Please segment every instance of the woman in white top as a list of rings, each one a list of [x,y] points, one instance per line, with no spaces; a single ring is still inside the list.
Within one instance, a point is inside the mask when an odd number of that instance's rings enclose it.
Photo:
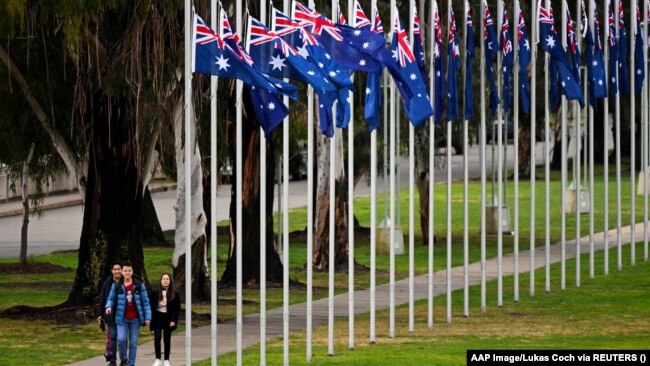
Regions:
[[[161,277],[159,287],[153,290],[150,296],[153,317],[150,328],[154,333],[154,346],[156,359],[153,366],[170,366],[169,359],[171,347],[171,332],[177,328],[178,320],[180,313],[180,298],[178,294],[174,289],[172,282],[171,277],[168,273],[164,273]],[[161,363],[161,339],[164,338],[164,358]]]

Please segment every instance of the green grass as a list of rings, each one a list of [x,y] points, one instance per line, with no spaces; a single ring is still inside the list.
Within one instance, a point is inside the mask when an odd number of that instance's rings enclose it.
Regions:
[[[347,350],[348,324],[344,318],[335,323],[335,356],[327,357],[327,325],[314,328],[313,365],[464,365],[466,349],[646,349],[650,338],[650,319],[647,315],[650,304],[647,289],[650,284],[650,265],[644,263],[605,275],[599,274],[592,280],[583,269],[582,287],[576,288],[571,281],[565,290],[559,290],[559,263],[552,265],[551,292],[544,293],[544,268],[538,270],[536,276],[537,294],[532,298],[527,294],[529,275],[522,275],[522,295],[518,304],[512,301],[512,276],[504,280],[505,305],[501,308],[496,307],[496,281],[490,281],[487,287],[488,305],[486,313],[480,312],[480,286],[470,287],[470,318],[462,317],[462,290],[452,294],[454,316],[451,324],[446,323],[446,297],[442,296],[435,299],[435,323],[433,328],[427,328],[427,301],[416,303],[416,330],[414,334],[408,334],[408,307],[404,305],[398,308],[396,314],[396,338],[388,338],[388,311],[377,312],[377,345],[368,345],[368,314],[356,317],[356,346],[353,351]],[[290,337],[290,360],[293,365],[305,365],[305,332],[295,332]],[[282,339],[268,342],[267,353],[267,364],[281,364],[283,358]],[[259,364],[259,347],[255,346],[244,350],[244,364]],[[235,365],[235,355],[231,353],[218,358],[219,365]],[[575,259],[567,262],[567,270],[572,282],[575,269]],[[603,252],[596,254],[596,268],[603,267]],[[587,269],[587,259],[582,257],[582,268]],[[641,245],[637,245],[637,258],[642,254]],[[610,265],[614,265],[614,253],[610,253]],[[629,256],[629,246],[625,246],[624,255]],[[195,365],[210,365],[207,360]]]

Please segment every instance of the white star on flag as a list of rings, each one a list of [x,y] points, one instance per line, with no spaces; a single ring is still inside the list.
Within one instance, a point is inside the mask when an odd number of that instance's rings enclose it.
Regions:
[[[364,42],[362,46],[364,48],[362,49],[367,49],[369,47],[369,43],[368,42]]]
[[[640,69],[637,70],[637,75],[641,75],[642,74],[642,70]]]
[[[528,39],[524,40],[524,46],[529,52],[530,50],[530,46],[528,40],[526,40]]]
[[[546,40],[547,46],[551,48],[551,49],[555,47],[555,40],[550,34]]]
[[[310,69],[307,73],[308,75],[313,76],[315,75],[315,72],[311,70]]]
[[[410,79],[412,80],[416,80],[416,76],[413,72],[411,75],[410,73]]]
[[[355,30],[354,33],[355,36],[360,36],[361,32],[360,30]]]
[[[223,55],[220,55],[215,63],[215,64],[219,66],[219,70],[226,70],[227,72],[227,68],[231,66],[228,63],[228,59],[223,57]]]
[[[335,77],[336,75],[337,74],[333,71],[330,71],[329,74],[330,77]]]
[[[370,88],[366,88],[366,95],[370,95],[372,91]]]
[[[271,101],[268,105],[268,109],[272,111],[275,109],[275,104],[272,102]]]
[[[324,64],[321,62],[319,62],[318,65],[319,68],[324,68]]]
[[[595,59],[593,62],[593,66],[597,66],[598,64],[598,63]]]
[[[366,65],[366,61],[363,59],[362,58],[359,62],[360,67],[361,66],[365,66]]]
[[[303,44],[303,46],[298,48],[298,51],[299,55],[306,59],[309,55],[306,44]]]
[[[598,82],[598,83],[601,87],[603,85],[603,81],[601,78]]]
[[[273,57],[273,55],[270,62],[268,63],[272,65],[272,69],[274,70],[278,69],[278,70],[282,71],[282,68],[286,66],[284,63],[284,59],[279,55],[277,57]]]

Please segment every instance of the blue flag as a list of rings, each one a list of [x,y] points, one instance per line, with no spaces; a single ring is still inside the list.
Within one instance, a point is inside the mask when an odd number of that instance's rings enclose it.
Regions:
[[[552,112],[555,112],[560,106],[561,98],[559,89],[558,76],[558,72],[556,63],[552,59],[549,63],[549,84],[550,82],[549,91],[549,107]]]
[[[258,121],[263,130],[266,137],[270,136],[271,132],[284,121],[285,118],[289,115],[289,111],[285,104],[281,102],[275,94],[262,89],[258,89],[254,86],[248,86],[251,94],[252,101]]]
[[[641,23],[641,19],[638,4],[637,2],[637,7],[636,11],[637,17],[637,27],[635,37],[635,67],[635,93],[640,94],[642,90],[645,76],[644,63],[644,56],[643,51],[644,45],[642,33],[640,25]]]
[[[609,80],[609,96],[612,97],[616,95],[619,90],[617,74],[617,66],[619,58],[618,53],[618,49],[615,35],[616,33],[615,25],[615,21],[611,6],[611,3],[608,3],[608,15],[609,31],[608,38],[609,56],[608,60]]]
[[[418,67],[420,71],[420,75],[425,84],[428,85],[428,77],[426,69],[425,55],[424,50],[422,42],[419,17],[418,16],[417,9],[414,9],[414,15],[412,20],[413,36],[414,37],[413,44],[413,51],[416,58]]]
[[[583,21],[587,26],[585,38],[586,38],[586,59],[589,102],[593,108],[596,108],[596,100],[608,97],[607,96],[607,90],[604,65],[604,60],[599,35],[599,29],[598,12],[595,8],[594,24],[595,37],[592,36],[584,9],[584,2],[583,4]]]
[[[294,86],[264,75],[255,69],[237,52],[230,46],[215,32],[208,26],[203,21],[198,15],[195,15],[194,28],[194,50],[195,60],[193,66],[193,71],[200,73],[238,79],[246,83],[271,92],[283,94],[297,100],[297,88]]]
[[[517,1],[517,6],[519,10],[518,34],[519,68],[519,76],[521,100],[523,111],[529,114],[530,110],[530,86],[527,74],[527,69],[531,59],[531,51],[523,13],[519,6],[519,1]]]
[[[512,100],[511,95],[511,80],[512,68],[514,64],[514,58],[512,42],[510,35],[508,13],[504,3],[502,0],[503,18],[501,41],[501,48],[503,56],[502,64],[503,70],[503,109],[506,114],[509,112]]]
[[[350,41],[345,38],[339,26],[335,25],[332,21],[314,10],[307,7],[294,0],[294,17],[297,22],[315,37],[341,66],[347,69],[369,72],[377,72],[381,71],[381,65],[371,58],[360,52],[350,44]]]
[[[624,22],[623,2],[619,2],[619,22],[618,26],[619,30],[619,39],[617,40],[618,54],[619,78],[619,91],[623,93],[629,93],[630,89],[629,84],[628,53],[628,46],[627,35]]]
[[[580,75],[581,54],[577,42],[574,22],[573,22],[569,8],[567,7],[567,12],[566,16],[567,20],[568,45],[571,57],[571,70],[574,77],[580,85],[581,76]]]
[[[447,112],[447,121],[453,121],[459,117],[459,113],[457,89],[457,83],[456,79],[457,75],[457,71],[460,67],[460,55],[456,30],[457,28],[453,9],[450,9],[449,29],[448,50],[448,68],[447,81],[448,89]]]
[[[485,50],[485,61],[486,73],[490,90],[490,108],[493,114],[496,114],[497,108],[500,103],[493,70],[493,62],[497,52],[498,43],[496,33],[496,28],[486,1],[484,0],[483,5],[484,10],[483,15],[484,20],[483,39]]]
[[[553,13],[552,9],[548,10],[543,7],[539,1],[538,6],[540,37],[540,42],[544,50],[551,55],[551,66],[555,68],[559,78],[558,83],[561,90],[568,100],[578,100],[581,106],[584,106],[584,98],[579,84],[571,72],[571,68],[567,56],[554,27],[552,15]],[[550,77],[553,78],[553,72]]]
[[[434,29],[434,66],[434,83],[435,81],[434,90],[434,117],[436,121],[440,121],[442,118],[444,106],[444,100],[446,95],[445,74],[444,64],[442,61],[442,46],[443,39],[442,30],[442,26],[438,9],[437,1],[433,0],[432,10]]]
[[[397,9],[395,9],[395,19],[393,35],[391,43],[391,48],[393,59],[385,57],[386,52],[380,53],[379,60],[387,66],[389,71],[394,79],[401,94],[405,111],[412,124],[416,127],[420,126],[423,122],[433,114],[433,112],[424,81],[420,75],[415,56],[411,48],[406,31],[402,27]]]
[[[475,53],[475,43],[472,16],[472,10],[467,0],[465,2],[465,13],[467,26],[466,31],[466,51],[465,74],[464,103],[464,119],[469,120],[473,117],[474,109],[472,70],[472,65]]]
[[[380,73],[368,73],[365,94],[365,98],[364,117],[368,124],[370,132],[380,127],[380,110],[382,98],[381,91]],[[377,10],[375,10],[374,24],[371,24],[357,0],[355,0],[355,23],[358,28],[363,29],[370,29],[374,32],[380,34],[383,38],[383,27]]]

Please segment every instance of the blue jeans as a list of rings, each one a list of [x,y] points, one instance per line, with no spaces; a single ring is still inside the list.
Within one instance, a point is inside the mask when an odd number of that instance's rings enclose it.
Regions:
[[[117,339],[119,347],[120,356],[122,361],[126,360],[127,352],[127,331],[129,336],[128,341],[129,345],[128,350],[128,366],[135,366],[138,342],[141,324],[139,318],[134,319],[124,319],[122,324],[117,324]]]
[[[110,349],[110,353],[112,356],[111,361],[116,361],[117,359],[117,348],[118,344],[117,339],[117,325],[112,322],[107,325],[110,333],[110,341],[111,341],[109,349]]]

